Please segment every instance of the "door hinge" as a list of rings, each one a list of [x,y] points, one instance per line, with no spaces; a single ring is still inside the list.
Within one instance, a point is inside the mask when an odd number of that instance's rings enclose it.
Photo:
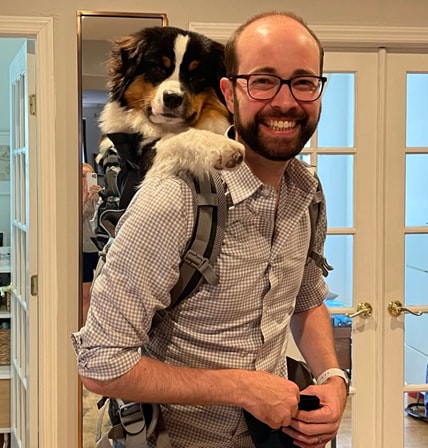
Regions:
[[[29,95],[29,111],[31,115],[36,115],[36,94],[33,94]]]
[[[38,294],[38,276],[36,275],[32,275],[31,278],[31,295],[33,296],[37,296]]]

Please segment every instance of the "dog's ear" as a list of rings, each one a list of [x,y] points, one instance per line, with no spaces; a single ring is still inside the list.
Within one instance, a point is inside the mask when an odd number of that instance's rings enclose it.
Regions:
[[[144,56],[145,49],[147,43],[142,34],[121,37],[115,40],[112,46],[109,64],[109,78],[108,85],[109,91],[112,96],[111,100],[116,100],[120,101],[129,85],[133,80]]]

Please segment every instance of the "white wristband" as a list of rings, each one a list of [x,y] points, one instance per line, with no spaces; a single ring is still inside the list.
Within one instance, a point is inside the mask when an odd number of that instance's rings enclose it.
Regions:
[[[348,376],[345,371],[342,370],[338,368],[332,368],[325,371],[316,379],[316,383],[319,385],[325,384],[329,378],[334,377],[339,377],[343,379],[345,383],[347,391],[349,388],[349,381]]]

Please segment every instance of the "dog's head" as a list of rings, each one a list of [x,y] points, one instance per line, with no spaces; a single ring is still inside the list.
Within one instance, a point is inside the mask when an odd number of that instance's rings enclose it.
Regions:
[[[189,126],[216,131],[223,132],[230,119],[219,86],[219,79],[225,75],[224,60],[224,46],[200,34],[173,27],[149,27],[128,36],[117,39],[114,43],[108,65],[109,72],[108,81],[110,100],[134,115],[136,122],[143,119],[168,131],[176,131]]]

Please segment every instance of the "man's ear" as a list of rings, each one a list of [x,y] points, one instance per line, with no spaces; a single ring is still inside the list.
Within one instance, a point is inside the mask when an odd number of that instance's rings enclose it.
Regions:
[[[224,97],[228,110],[233,114],[234,112],[234,100],[233,89],[233,85],[232,81],[225,77],[224,77],[220,79],[220,87]]]

